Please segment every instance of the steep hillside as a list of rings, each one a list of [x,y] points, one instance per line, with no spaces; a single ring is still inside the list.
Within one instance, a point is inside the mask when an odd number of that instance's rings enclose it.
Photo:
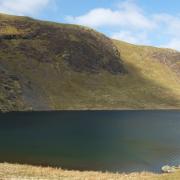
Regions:
[[[152,47],[144,46],[138,46],[119,41],[114,40],[114,43],[118,48],[121,53],[121,57],[124,61],[124,65],[129,73],[123,77],[127,78],[124,85],[129,90],[125,93],[129,95],[129,99],[134,101],[131,103],[130,101],[131,106],[135,101],[136,106],[140,107],[151,108],[169,108],[168,104],[172,107],[180,109],[180,53],[176,51],[169,49],[164,49]]]
[[[171,51],[148,47],[135,46],[118,41],[114,41],[91,29],[82,26],[59,24],[34,20],[26,17],[17,17],[0,14],[0,111],[25,110],[49,110],[72,109],[104,109],[145,108],[180,108],[179,59],[180,53]]]

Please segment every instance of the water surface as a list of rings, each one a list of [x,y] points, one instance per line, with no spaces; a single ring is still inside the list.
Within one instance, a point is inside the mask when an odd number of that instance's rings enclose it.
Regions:
[[[167,164],[172,165],[180,165],[180,111],[60,111],[58,112],[17,112],[0,114],[0,162],[7,162],[55,166],[69,169],[88,170],[117,171],[122,172],[141,171],[145,170],[158,172],[162,166]]]

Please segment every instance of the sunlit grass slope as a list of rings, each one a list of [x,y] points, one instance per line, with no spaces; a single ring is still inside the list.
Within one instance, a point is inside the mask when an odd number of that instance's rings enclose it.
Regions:
[[[74,25],[69,25],[38,21],[30,18],[11,16],[0,14],[0,111],[28,110],[51,110],[74,109],[153,109],[180,108],[180,94],[179,71],[180,67],[179,63],[180,57],[180,53],[169,50],[147,47],[136,46],[118,41],[114,41],[95,31],[85,27]]]
[[[166,107],[167,104],[172,105],[177,103],[179,108],[180,92],[180,75],[179,77],[180,69],[179,63],[180,61],[180,53],[176,51],[168,49],[164,49],[152,47],[144,46],[138,46],[119,41],[114,40],[115,45],[116,45],[121,53],[121,58],[123,59],[125,68],[130,72],[125,77],[126,79],[123,86],[127,88],[127,94],[129,94],[129,98],[136,103],[139,108],[142,104],[142,107],[152,108],[155,107],[155,108]]]

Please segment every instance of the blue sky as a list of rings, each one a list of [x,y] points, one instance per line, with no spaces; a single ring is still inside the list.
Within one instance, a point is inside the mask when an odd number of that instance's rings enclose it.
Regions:
[[[123,40],[131,43],[138,44],[153,45],[153,46],[173,48],[179,50],[180,50],[180,1],[178,0],[106,0],[34,0],[0,0],[0,12],[18,15],[22,15],[29,16],[40,19],[65,23],[69,23],[85,25],[93,28],[99,31],[104,33],[108,36],[117,39]]]

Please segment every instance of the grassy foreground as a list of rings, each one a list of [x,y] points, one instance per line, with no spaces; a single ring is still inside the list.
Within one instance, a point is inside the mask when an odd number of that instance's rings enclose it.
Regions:
[[[30,179],[41,180],[54,180],[63,179],[67,180],[71,179],[76,180],[107,180],[105,179],[112,180],[163,180],[176,180],[180,179],[180,173],[178,170],[176,173],[166,174],[155,174],[146,172],[138,173],[125,174],[111,173],[107,173],[88,171],[81,172],[79,171],[71,171],[53,168],[47,167],[48,168],[29,166],[31,165],[23,165],[13,164],[3,163],[1,164],[0,165],[0,180],[10,180],[8,179],[15,180],[26,180]]]

